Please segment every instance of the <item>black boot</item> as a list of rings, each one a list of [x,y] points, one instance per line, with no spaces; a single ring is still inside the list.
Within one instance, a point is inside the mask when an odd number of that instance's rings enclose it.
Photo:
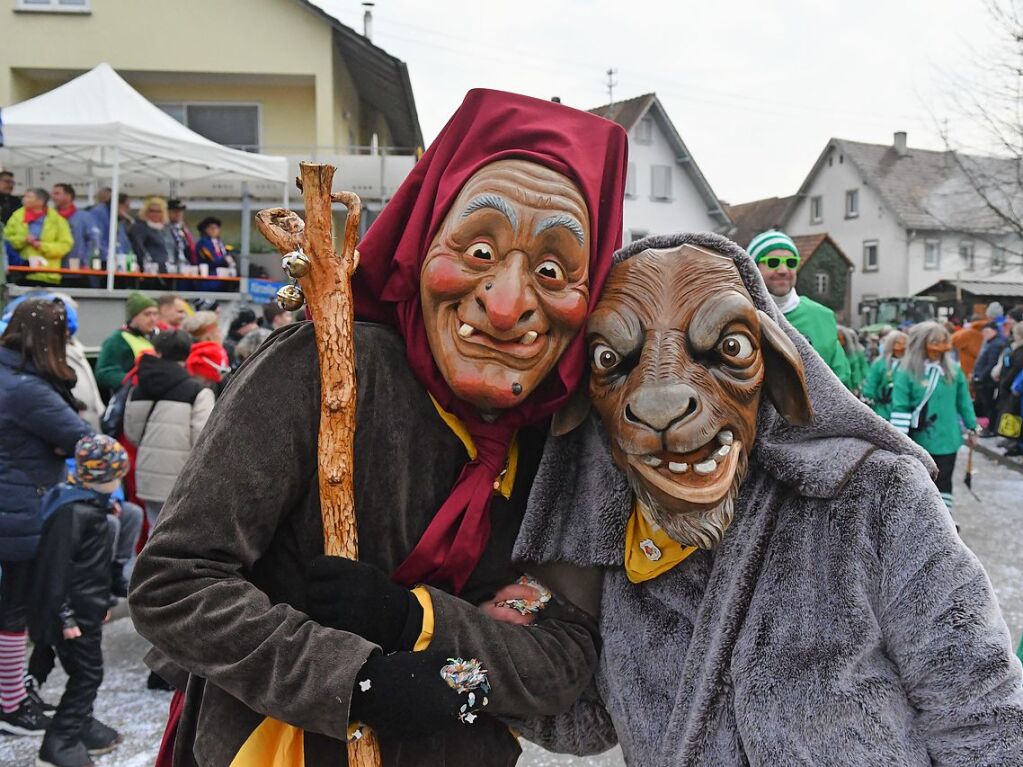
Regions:
[[[80,740],[70,737],[65,733],[49,732],[44,737],[36,762],[36,767],[92,767],[94,764],[85,746]]]
[[[124,739],[115,729],[90,716],[80,733],[80,739],[87,749],[89,754],[94,756],[109,753]]]

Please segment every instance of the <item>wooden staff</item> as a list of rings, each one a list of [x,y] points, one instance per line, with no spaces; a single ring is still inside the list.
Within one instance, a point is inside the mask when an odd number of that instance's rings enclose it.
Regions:
[[[318,474],[325,554],[358,559],[358,537],[355,513],[353,477],[353,453],[356,401],[353,304],[350,280],[358,261],[356,246],[361,209],[360,197],[351,192],[331,193],[335,166],[302,162],[300,166],[301,178],[296,180],[303,193],[306,217],[305,222],[294,212],[279,208],[261,210],[256,217],[258,230],[285,256],[285,268],[298,280],[313,318],[321,381],[321,406],[318,439]],[[378,767],[382,764],[378,742],[372,732],[363,727],[363,737],[348,742],[348,762],[351,767]],[[340,202],[348,208],[342,253],[337,255],[333,242],[332,202]]]

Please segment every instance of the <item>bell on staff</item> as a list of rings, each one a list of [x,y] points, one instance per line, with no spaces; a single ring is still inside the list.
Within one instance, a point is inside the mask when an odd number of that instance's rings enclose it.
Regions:
[[[305,303],[304,295],[301,289],[296,285],[286,285],[277,290],[277,302],[280,307],[287,311],[296,311],[302,308]]]
[[[286,255],[282,260],[282,268],[292,279],[299,279],[306,276],[310,270],[311,264],[309,258],[300,250],[296,250]]]

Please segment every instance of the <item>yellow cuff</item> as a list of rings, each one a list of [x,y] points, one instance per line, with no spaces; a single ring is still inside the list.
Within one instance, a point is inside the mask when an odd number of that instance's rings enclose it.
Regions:
[[[423,611],[423,619],[421,631],[413,647],[413,651],[423,651],[428,649],[434,634],[434,612],[432,603],[432,599],[428,590],[425,586],[418,586],[412,589],[412,593],[420,603]]]

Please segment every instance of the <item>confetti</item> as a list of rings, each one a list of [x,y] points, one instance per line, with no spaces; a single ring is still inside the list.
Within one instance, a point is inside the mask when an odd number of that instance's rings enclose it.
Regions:
[[[540,596],[537,600],[519,599],[506,600],[496,603],[498,607],[507,607],[517,611],[522,615],[535,614],[544,609],[553,596],[550,590],[538,581],[528,576],[524,575],[517,580],[518,585],[526,586],[532,588],[538,592]]]

